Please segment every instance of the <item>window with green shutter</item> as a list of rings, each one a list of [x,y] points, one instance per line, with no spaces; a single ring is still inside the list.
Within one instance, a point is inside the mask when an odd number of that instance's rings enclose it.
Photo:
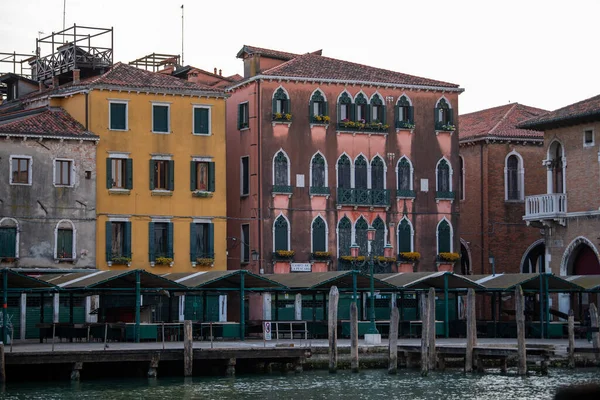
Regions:
[[[241,158],[241,164],[240,169],[241,175],[240,184],[241,196],[249,196],[249,181],[250,177],[249,168],[249,156],[245,156]]]
[[[106,224],[106,261],[113,261],[124,258],[131,258],[131,222],[127,221],[108,221]]]
[[[153,233],[153,243],[152,250],[154,250],[149,252],[155,256],[150,258],[152,260],[159,257],[163,257],[172,258],[172,224],[167,222],[156,222],[152,223]]]
[[[353,108],[352,99],[347,92],[343,92],[339,98],[338,103],[338,122],[349,121],[354,121]]]
[[[281,215],[274,221],[274,251],[283,250],[289,250],[289,226],[287,220]]]
[[[249,127],[249,107],[248,102],[245,102],[238,105],[238,129],[245,129]]]
[[[133,189],[133,160],[128,158],[107,158],[106,167],[107,189]]]
[[[206,106],[195,106],[193,110],[193,133],[200,135],[211,135],[210,123],[211,119],[210,117],[211,111],[210,107]]]
[[[328,110],[327,103],[324,96],[320,90],[316,90],[311,97],[309,104],[309,113],[310,121],[317,123],[325,123],[329,121],[329,118],[325,119],[322,117],[328,116]]]
[[[128,110],[128,104],[125,102],[109,102],[109,120],[110,118],[109,129],[112,130],[127,130],[128,128],[127,114]]]
[[[411,129],[414,127],[413,108],[407,96],[403,95],[399,99],[396,105],[395,110],[396,128],[402,128]]]
[[[0,230],[0,258],[16,258],[16,239],[17,227],[2,227]]]
[[[398,227],[398,253],[408,252],[412,252],[412,228],[409,222],[406,218],[403,218],[401,222]]]
[[[444,252],[451,252],[451,229],[450,225],[447,220],[442,220],[438,225],[437,231],[438,237],[438,254]]]
[[[195,261],[199,258],[210,258],[214,259],[214,225],[211,223],[192,223],[191,230],[191,261]]]
[[[372,98],[370,102],[371,113],[370,117],[370,121],[375,123],[379,123],[386,124],[386,109],[385,104],[382,99],[377,93]]]
[[[154,160],[150,160],[150,190],[167,190],[171,191],[174,190],[174,160],[156,160],[152,159]]]
[[[350,219],[345,216],[338,222],[338,247],[339,256],[351,256],[350,249],[352,242],[352,225]]]
[[[153,117],[152,126],[152,131],[155,133],[170,133],[170,117],[169,113],[170,109],[169,105],[153,104],[152,107],[152,119]]]
[[[284,89],[280,87],[274,92],[272,103],[273,101],[272,107],[273,115],[274,119],[280,119],[286,114],[290,114],[291,107],[290,106],[290,101],[288,96]],[[276,117],[277,114],[280,117]]]
[[[356,121],[365,123],[370,121],[369,109],[370,109],[368,102],[365,96],[361,92],[355,97]]]
[[[313,220],[312,225],[312,252],[323,252],[327,251],[327,247],[326,226],[325,222],[321,216],[319,216]]]
[[[364,256],[368,255],[368,241],[367,230],[369,227],[368,223],[362,215],[357,221],[355,225],[355,241],[359,248],[359,254]]]
[[[56,253],[58,259],[73,259],[73,230],[69,229],[57,229],[57,246]]]
[[[249,263],[250,259],[250,228],[249,224],[242,224],[241,229],[241,263]]]
[[[190,171],[190,189],[193,191],[204,191],[215,192],[215,162],[199,161],[192,161]]]
[[[375,256],[384,256],[384,248],[386,240],[385,238],[386,232],[385,223],[379,216],[373,221],[372,226],[375,230],[376,228],[375,237],[372,243],[372,251]]]
[[[448,102],[443,98],[438,101],[434,110],[434,114],[436,129],[449,129],[449,127],[454,125],[453,118],[453,113]]]

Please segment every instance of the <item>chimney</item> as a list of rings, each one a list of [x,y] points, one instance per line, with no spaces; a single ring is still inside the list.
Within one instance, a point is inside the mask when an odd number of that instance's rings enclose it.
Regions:
[[[80,69],[74,69],[73,72],[73,82],[74,84],[78,84],[80,81]]]
[[[219,69],[219,76],[222,76],[222,71],[223,70]]]
[[[215,76],[217,73],[217,69],[218,68],[214,67],[214,72]]]

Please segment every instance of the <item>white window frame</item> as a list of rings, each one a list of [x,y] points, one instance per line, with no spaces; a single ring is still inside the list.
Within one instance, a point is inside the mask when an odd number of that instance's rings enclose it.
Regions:
[[[129,130],[128,121],[128,106],[129,100],[109,100],[109,110],[108,115],[109,113],[108,122],[108,130],[115,131],[127,131]],[[125,112],[125,129],[112,129],[111,126],[111,117],[112,119],[111,110],[111,105],[112,103],[119,104],[125,104],[126,107]]]
[[[310,238],[311,248],[311,253],[314,253],[313,242],[313,225],[314,221],[318,218],[320,218],[324,221],[326,230],[325,233],[325,251],[328,251],[329,247],[328,246],[328,238],[329,232],[327,220],[319,213],[311,222],[311,234]]]
[[[244,128],[238,127],[238,131],[239,129],[241,131],[250,129],[249,112],[249,101],[246,101],[238,103],[238,114],[240,111],[240,109],[243,104],[247,104],[246,117],[248,126]],[[242,124],[243,123],[245,122],[244,119],[241,119]]]
[[[71,220],[63,219],[58,222],[55,227],[54,232],[54,260],[77,260],[76,243],[76,229],[74,224]],[[72,235],[72,258],[66,259],[58,258],[58,253],[57,249],[58,241],[58,232],[59,228],[63,223],[67,223],[71,225]]]
[[[278,153],[281,152],[284,154],[286,158],[288,163],[287,174],[287,185],[285,186],[291,186],[291,163],[290,158],[286,152],[281,148],[275,152],[272,158],[272,185],[275,185],[275,159]]]
[[[210,105],[197,104],[193,104],[192,121],[192,134],[196,136],[211,136],[212,134],[212,106]],[[198,109],[208,109],[208,133],[199,133],[194,131],[195,127],[195,110]]]
[[[170,134],[171,132],[171,115],[170,111],[171,103],[163,102],[151,102],[152,110],[151,129],[152,133],[161,134]],[[163,106],[167,107],[168,111],[167,120],[167,130],[166,132],[154,131],[154,107],[157,106]]]
[[[309,179],[308,188],[312,187],[312,166],[314,158],[318,155],[320,155],[324,160],[325,165],[324,170],[324,179],[325,187],[328,187],[328,165],[327,160],[325,156],[321,151],[316,151],[318,152],[314,153],[310,160],[309,169]]]
[[[413,184],[414,178],[414,168],[412,163],[410,159],[406,155],[402,155],[398,160],[395,167],[396,179],[396,188],[399,189],[398,183],[399,177],[398,175],[399,171],[399,165],[402,160],[402,159],[406,159],[410,166],[410,179],[409,186],[410,190],[414,190],[414,182]]]
[[[523,158],[517,151],[513,150],[505,157],[504,172],[504,181],[505,195],[504,200],[508,202],[513,201],[511,202],[520,201],[524,201],[525,197],[524,193],[525,189],[524,186],[525,182],[524,179],[524,175]],[[518,161],[518,179],[519,199],[508,199],[508,167],[507,163],[509,158],[513,155],[517,157]]]
[[[451,164],[449,160],[444,156],[443,157],[439,159],[436,165],[435,175],[436,179],[436,192],[440,191],[439,190],[438,173],[438,167],[442,160],[446,161],[449,167],[449,191],[453,193],[453,169]]]
[[[369,189],[372,189],[372,162],[377,158],[378,158],[382,161],[384,168],[383,172],[384,172],[383,180],[384,190],[387,190],[387,165],[384,158],[378,153],[369,161],[368,159],[368,185]]]
[[[272,247],[273,251],[275,251],[275,224],[277,220],[278,220],[280,216],[283,216],[287,223],[287,251],[292,250],[291,245],[291,225],[289,219],[281,212],[273,219],[272,230]]]
[[[583,147],[585,148],[594,147],[595,145],[595,131],[593,127],[589,127],[591,128],[584,128],[583,131]],[[590,143],[586,143],[586,132],[589,132],[587,131],[591,131],[592,137],[592,142]]]
[[[411,222],[410,219],[405,216],[398,222],[396,229],[396,240],[397,250],[399,253],[400,244],[399,239],[400,241],[399,229],[401,225],[402,221],[406,220],[407,221],[409,225],[411,230],[410,241],[410,251],[414,253],[414,227]]]
[[[450,253],[454,252],[453,244],[454,236],[454,232],[452,224],[450,220],[449,220],[444,216],[438,223],[436,226],[436,254],[437,254],[439,247],[439,227],[441,223],[445,220],[449,225],[450,229]]]
[[[250,166],[249,161],[250,157],[249,155],[245,155],[240,157],[240,196],[246,197],[250,195]],[[249,159],[248,160],[247,166],[248,164],[248,193],[244,193],[243,190],[244,169],[243,165],[243,161],[241,161],[245,158]]]
[[[53,161],[53,172],[52,170],[53,178],[53,185],[56,187],[74,187],[75,185],[75,179],[76,175],[75,170],[75,163],[73,159],[61,158],[55,158]],[[69,177],[70,184],[68,185],[60,184],[56,182],[56,174],[57,162],[69,162],[71,163],[71,167],[69,172],[70,176]]]
[[[20,233],[20,229],[18,221],[14,218],[8,217],[2,217],[4,218],[0,218],[0,227],[6,227],[11,228],[14,226],[4,225],[3,224],[4,221],[13,221],[14,225],[16,229],[15,244],[15,258],[18,259],[19,257],[19,253]]]
[[[22,155],[10,155],[9,160],[9,185],[26,186],[32,186],[32,176],[33,160],[32,156]],[[13,159],[28,159],[28,183],[21,183],[12,181],[13,177],[12,163]]]

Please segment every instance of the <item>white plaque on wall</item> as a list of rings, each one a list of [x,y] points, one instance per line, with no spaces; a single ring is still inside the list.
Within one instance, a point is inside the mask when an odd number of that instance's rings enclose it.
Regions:
[[[303,174],[297,174],[296,177],[296,187],[305,187],[305,183],[304,176]]]
[[[428,192],[428,179],[421,179],[420,182],[420,187],[422,192]]]
[[[291,272],[311,272],[311,263],[291,263],[291,267],[290,268]]]

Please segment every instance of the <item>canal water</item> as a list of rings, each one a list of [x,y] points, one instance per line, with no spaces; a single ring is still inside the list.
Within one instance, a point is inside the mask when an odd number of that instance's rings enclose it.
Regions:
[[[564,385],[600,382],[599,369],[582,369],[574,371],[562,370],[550,370],[550,376],[534,376],[519,378],[512,374],[493,373],[466,375],[460,372],[431,373],[423,379],[416,370],[400,370],[396,376],[387,375],[386,370],[366,370],[356,374],[346,371],[330,374],[326,371],[306,371],[301,374],[290,374],[249,375],[232,378],[198,377],[185,379],[172,377],[153,380],[143,379],[101,380],[83,381],[79,383],[61,382],[40,383],[28,382],[8,384],[0,394],[0,399],[42,399],[46,400],[129,399],[297,399],[305,400],[318,399],[408,399],[412,400],[427,399],[512,399],[552,399],[557,388]]]

